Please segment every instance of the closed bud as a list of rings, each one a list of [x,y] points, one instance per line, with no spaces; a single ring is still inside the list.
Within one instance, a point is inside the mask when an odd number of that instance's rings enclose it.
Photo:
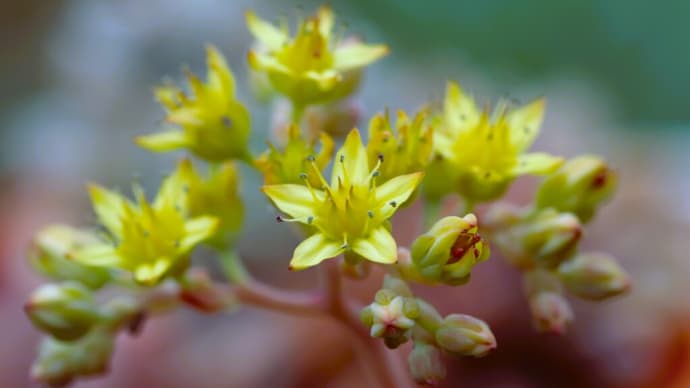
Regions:
[[[446,369],[441,357],[441,351],[434,346],[425,343],[415,342],[414,348],[410,353],[408,357],[408,366],[411,374],[415,381],[419,384],[430,386],[436,386],[446,377]]]
[[[67,258],[67,253],[100,242],[95,235],[86,231],[63,225],[51,225],[40,230],[36,235],[29,250],[29,260],[33,268],[45,275],[57,280],[72,280],[83,284],[88,287],[95,289],[99,288],[110,280],[110,273],[107,269],[83,265]]]
[[[529,302],[534,324],[537,330],[541,332],[548,332],[556,334],[564,334],[566,327],[574,320],[574,315],[568,301],[559,293],[547,291],[538,293],[533,295],[529,298]]]
[[[464,356],[483,357],[496,347],[496,340],[489,326],[483,321],[468,315],[460,314],[452,314],[445,317],[442,324],[436,332],[435,337],[437,344],[443,349],[453,354],[460,356]]]
[[[33,380],[52,386],[63,386],[68,384],[76,377],[99,375],[106,372],[113,349],[113,333],[103,329],[96,329],[78,340],[70,342],[63,342],[51,337],[44,338],[39,347],[39,354],[31,368],[31,376]]]
[[[577,256],[561,264],[558,269],[558,275],[568,290],[581,298],[593,300],[601,300],[621,294],[627,291],[630,287],[630,280],[628,275],[615,260],[614,258],[602,253],[585,253]]]
[[[485,240],[479,235],[477,220],[475,214],[469,214],[461,218],[453,216],[442,218],[427,232],[416,239],[413,243],[411,249],[412,264],[416,267],[422,277],[431,282],[440,282],[451,285],[457,285],[464,284],[469,280],[472,268],[478,263],[486,260],[489,256],[489,247]]]
[[[79,338],[86,334],[102,317],[89,289],[76,282],[66,282],[68,283],[43,285],[33,293],[25,308],[27,314],[36,327],[61,340],[67,341]]]
[[[536,202],[537,206],[543,208],[551,207],[563,212],[572,212],[583,222],[589,221],[594,215],[598,207],[611,197],[617,185],[617,179],[615,174],[600,157],[585,155],[570,160],[554,173],[545,179],[538,190]]]
[[[577,217],[570,213],[561,213],[553,209],[542,209],[535,212],[523,211],[515,218],[508,217],[509,221],[497,228],[496,236],[492,241],[496,244],[507,259],[514,265],[520,268],[529,269],[536,267],[554,268],[561,262],[572,256],[582,236],[582,227]]]
[[[414,320],[419,316],[419,308],[414,298],[408,298],[396,295],[393,291],[384,289],[377,292],[374,303],[364,308],[361,314],[361,319],[370,329],[371,337],[383,338],[386,345],[390,348],[396,348],[410,339],[412,327],[416,324]]]

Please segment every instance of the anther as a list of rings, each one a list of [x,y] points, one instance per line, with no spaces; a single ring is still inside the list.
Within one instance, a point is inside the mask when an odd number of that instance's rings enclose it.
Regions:
[[[222,116],[221,119],[221,123],[227,128],[231,128],[232,126],[232,120],[227,116]]]
[[[388,204],[390,204],[390,206],[395,207],[393,208],[397,207],[397,203],[396,201],[392,201]]]
[[[276,221],[280,223],[284,221],[284,219],[279,215],[277,216],[276,217]]]
[[[310,162],[314,162],[316,159],[314,155],[310,155],[305,159]]]
[[[339,158],[340,163],[343,163],[344,161],[345,156],[342,154],[341,154]]]
[[[299,176],[300,179],[305,180],[309,177],[308,176],[306,173],[300,173]]]
[[[367,214],[369,218],[373,218],[374,216],[373,212],[372,211],[368,211]]]
[[[380,152],[377,156],[378,160],[381,162],[385,161],[384,160],[384,155],[381,153]]]
[[[313,224],[311,223],[313,222],[314,218],[313,216],[309,216],[307,219],[307,223],[309,224]]]

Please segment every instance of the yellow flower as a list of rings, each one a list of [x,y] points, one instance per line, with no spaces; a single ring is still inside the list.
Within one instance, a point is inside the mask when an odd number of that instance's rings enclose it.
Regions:
[[[264,48],[248,52],[248,62],[254,69],[266,72],[274,88],[291,99],[295,105],[302,107],[306,105],[326,102],[338,99],[350,94],[357,86],[360,76],[359,70],[389,53],[386,45],[366,45],[355,40],[339,41],[333,36],[334,14],[330,8],[323,6],[315,14],[298,25],[296,36],[290,37],[287,28],[278,28],[259,18],[251,11],[246,14],[248,28]]]
[[[367,151],[370,165],[382,156],[385,162],[380,167],[380,178],[383,183],[393,177],[404,174],[424,170],[430,159],[433,145],[433,129],[426,120],[426,112],[422,111],[411,120],[404,111],[398,111],[396,126],[392,128],[387,114],[378,114],[371,119],[369,126],[369,140],[367,146]]]
[[[506,102],[500,102],[490,117],[488,110],[479,111],[473,98],[463,93],[457,83],[449,82],[442,116],[438,119],[439,124],[434,133],[434,146],[438,155],[450,167],[446,170],[454,175],[454,183],[457,191],[471,201],[481,201],[492,200],[503,194],[515,177],[526,174],[547,174],[558,168],[564,159],[544,153],[525,153],[538,134],[543,118],[545,101],[539,99],[525,106],[511,110]]]
[[[138,137],[135,142],[150,151],[163,152],[185,148],[201,158],[215,162],[233,159],[250,160],[247,144],[250,136],[250,117],[248,111],[235,97],[235,80],[222,55],[214,46],[207,46],[208,73],[206,84],[189,71],[186,75],[190,85],[192,96],[188,96],[180,89],[174,86],[162,86],[155,89],[157,100],[168,110],[167,121],[182,128],[182,131],[174,129],[155,134]]]
[[[213,237],[206,241],[211,245],[222,248],[226,246],[239,231],[242,225],[244,209],[239,193],[239,176],[236,166],[232,161],[219,165],[212,165],[206,177],[196,171],[190,159],[184,159],[179,164],[171,179],[179,179],[176,185],[184,187],[187,193],[185,206],[190,217],[198,217],[206,215],[213,215],[218,221],[218,226]]]
[[[255,160],[255,164],[264,176],[264,184],[301,183],[304,173],[312,186],[320,186],[319,176],[310,168],[308,158],[314,155],[314,162],[320,172],[324,170],[330,161],[334,150],[334,144],[332,138],[324,132],[320,133],[321,150],[317,155],[315,151],[315,141],[307,141],[302,135],[297,126],[291,125],[288,129],[288,141],[282,152],[269,143],[269,149]]]
[[[184,188],[179,185],[179,180],[169,177],[164,182],[154,202],[147,201],[141,188],[135,186],[136,204],[121,195],[94,184],[89,187],[93,207],[100,222],[106,229],[111,241],[88,245],[71,253],[70,257],[80,263],[94,266],[116,268],[132,272],[136,282],[146,285],[156,285],[167,275],[173,275],[186,269],[189,262],[189,253],[196,245],[214,234],[219,221],[214,217],[204,216],[190,219],[186,216]]]
[[[359,132],[355,129],[350,132],[343,146],[336,154],[330,183],[326,182],[315,163],[311,164],[321,183],[321,189],[315,188],[305,179],[305,185],[293,184],[270,185],[262,187],[264,192],[278,208],[292,218],[284,221],[295,221],[311,226],[315,234],[302,242],[295,250],[290,265],[290,269],[302,269],[316,265],[322,261],[345,252],[353,252],[360,257],[374,262],[391,264],[397,260],[396,243],[390,233],[388,221],[396,211],[399,205],[405,202],[416,188],[422,177],[421,172],[396,177],[378,186],[377,181],[381,160],[371,171],[367,159],[366,150],[361,141]]]

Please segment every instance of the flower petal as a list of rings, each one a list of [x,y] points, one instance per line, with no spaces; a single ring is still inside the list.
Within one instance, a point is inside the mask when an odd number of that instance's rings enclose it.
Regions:
[[[135,140],[136,144],[151,151],[160,152],[164,152],[184,148],[189,143],[183,131],[166,131],[164,132],[137,137]]]
[[[531,153],[529,154],[521,155],[517,164],[513,169],[512,174],[515,176],[526,174],[532,174],[541,175],[550,173],[559,168],[563,162],[563,158],[544,153]]]
[[[342,78],[342,77],[339,73],[332,69],[321,72],[309,71],[304,74],[305,77],[316,82],[319,88],[325,91],[332,89]]]
[[[448,81],[446,89],[446,95],[444,101],[444,118],[447,126],[446,131],[451,131],[453,134],[474,128],[479,122],[481,114],[477,107],[474,99],[470,96],[464,93],[459,84],[452,81]]]
[[[507,113],[507,121],[510,128],[512,142],[520,152],[530,147],[539,133],[541,124],[543,120],[545,107],[545,100],[541,98],[525,106]]]
[[[81,264],[89,266],[108,267],[115,267],[119,265],[121,261],[119,256],[116,254],[116,250],[113,245],[104,243],[98,243],[96,244],[92,244],[82,247],[67,254],[67,258],[75,261]]]
[[[145,285],[156,285],[170,268],[173,262],[167,258],[161,258],[151,263],[139,264],[134,271],[134,278],[136,282]]]
[[[328,239],[323,233],[316,233],[299,244],[295,250],[290,263],[290,270],[301,270],[318,264],[324,260],[338,255],[344,251],[342,242]]]
[[[289,38],[278,28],[255,15],[252,11],[248,11],[245,15],[248,28],[252,35],[270,50],[275,51],[279,50],[287,40]]]
[[[419,184],[424,174],[420,172],[418,173],[408,174],[396,177],[387,181],[376,189],[376,201],[380,216],[384,220],[389,218],[394,214],[398,207],[404,203],[412,194]]]
[[[281,73],[290,75],[292,72],[289,68],[279,62],[275,57],[265,54],[260,53],[250,50],[247,55],[247,59],[250,66],[255,70]]]
[[[329,37],[333,28],[335,20],[334,14],[332,10],[329,6],[323,5],[318,9],[317,14],[317,19],[319,23],[319,30],[322,35],[327,38]]]
[[[279,185],[268,185],[262,187],[262,191],[266,194],[279,210],[296,219],[305,219],[310,216],[314,216],[315,212],[315,206],[326,198],[323,191],[314,189],[310,190],[307,186],[295,184],[281,184]]]
[[[339,176],[345,183],[348,177],[350,182],[354,182],[358,184],[365,184],[369,174],[368,160],[366,150],[362,142],[359,131],[353,128],[348,135],[342,148],[337,152],[333,167],[331,182],[331,186],[337,186]]]
[[[226,60],[216,47],[212,45],[208,45],[206,48],[207,54],[207,61],[209,69],[208,77],[208,87],[222,94],[226,98],[232,98],[235,93],[235,79],[227,64]]]
[[[201,216],[190,220],[185,223],[185,235],[180,242],[179,249],[181,254],[187,253],[199,243],[212,236],[216,231],[220,221],[216,217],[208,216]]]
[[[368,237],[355,240],[352,245],[352,249],[358,254],[368,260],[379,263],[390,264],[397,262],[397,246],[395,241],[391,234],[384,226],[381,226],[371,231]]]
[[[185,158],[179,162],[176,170],[170,175],[166,177],[163,181],[153,204],[154,209],[160,209],[171,205],[181,210],[181,212],[186,213],[188,207],[187,200],[187,193],[191,187],[197,186],[199,178],[190,159]]]
[[[334,53],[334,68],[340,71],[346,71],[363,67],[373,62],[388,54],[389,50],[386,45],[368,45],[358,42],[345,45],[336,49]]]
[[[119,195],[96,184],[91,184],[88,188],[94,210],[101,224],[107,228],[112,233],[118,235],[121,233],[122,224],[121,219],[126,201],[124,198]]]

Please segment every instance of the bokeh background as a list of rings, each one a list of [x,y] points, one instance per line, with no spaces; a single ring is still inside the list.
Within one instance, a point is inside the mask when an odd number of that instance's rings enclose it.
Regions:
[[[453,1],[352,0],[332,2],[346,33],[362,34],[368,41],[389,43],[392,55],[370,68],[358,98],[364,119],[385,108],[413,110],[427,101],[441,100],[446,79],[456,79],[483,101],[505,96],[523,101],[545,94],[548,100],[547,116],[536,148],[567,156],[588,152],[603,154],[622,176],[618,194],[586,232],[586,246],[613,252],[634,277],[634,289],[628,296],[600,304],[574,302],[577,321],[565,337],[538,336],[532,332],[526,303],[520,296],[519,274],[497,259],[479,266],[469,287],[417,290],[437,302],[443,312],[468,312],[488,321],[498,337],[499,349],[488,358],[477,360],[448,360],[449,377],[445,387],[690,387],[690,177],[687,172],[690,160],[690,1],[593,0]],[[204,43],[214,43],[224,52],[239,80],[247,80],[245,54],[252,41],[244,25],[243,12],[250,8],[270,19],[309,13],[319,4],[311,1],[186,0],[5,1],[0,17],[0,304],[0,387],[32,386],[27,376],[39,337],[21,311],[28,293],[42,281],[27,268],[25,249],[36,228],[52,222],[94,223],[83,184],[90,181],[127,188],[135,179],[152,189],[182,154],[153,155],[133,146],[132,137],[156,130],[164,114],[152,99],[151,87],[166,78],[179,79],[182,64],[199,73],[204,70]],[[345,335],[330,321],[313,322],[245,308],[233,314],[209,317],[184,310],[149,323],[139,338],[121,338],[108,377],[77,383],[81,387],[252,387],[359,386],[360,376]],[[257,277],[283,287],[304,288],[314,284],[314,271],[293,274],[286,271],[286,261],[297,239],[273,220],[274,213],[257,190],[260,178],[245,170],[243,192],[249,209],[240,250]],[[250,105],[254,127],[253,151],[260,152],[271,125],[272,107],[255,103],[247,82],[239,82],[239,97]],[[417,215],[412,208],[395,230],[403,241],[410,241],[418,231]],[[515,202],[528,202],[535,183],[529,179],[519,182],[510,193]],[[353,291],[368,299],[379,284],[374,281]]]

